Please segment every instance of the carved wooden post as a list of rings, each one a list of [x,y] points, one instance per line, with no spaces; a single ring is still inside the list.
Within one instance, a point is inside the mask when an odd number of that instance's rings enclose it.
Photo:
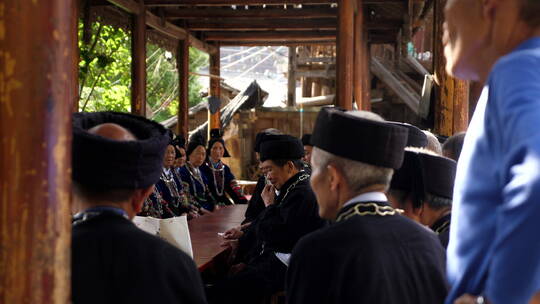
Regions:
[[[469,86],[468,82],[453,78],[446,73],[445,67],[446,61],[444,57],[444,49],[442,42],[444,15],[444,7],[447,0],[436,0],[434,3],[434,53],[435,75],[437,83],[436,89],[435,118],[434,130],[438,134],[450,136],[458,132],[466,130],[468,123],[469,93]]]
[[[0,303],[68,303],[71,289],[70,279],[71,223],[70,208],[71,198],[71,118],[74,102],[77,97],[77,0],[20,0],[0,2],[0,169],[0,254]]]
[[[183,134],[187,139],[189,128],[189,118],[188,114],[189,110],[189,42],[186,38],[186,40],[180,40],[177,52],[177,62],[179,77],[179,105],[178,114],[177,129],[178,134]]]
[[[138,14],[133,14],[132,31],[132,59],[131,68],[132,72],[131,76],[132,80],[131,91],[131,113],[142,116],[146,116],[146,26],[145,9],[143,1],[139,0],[140,9]]]
[[[353,76],[354,54],[354,14],[355,0],[340,0],[338,3],[338,22],[337,53],[336,98],[336,105],[348,110],[352,110],[353,92]]]

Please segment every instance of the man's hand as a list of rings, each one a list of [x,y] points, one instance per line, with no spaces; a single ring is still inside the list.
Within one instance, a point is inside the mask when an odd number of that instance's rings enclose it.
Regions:
[[[224,232],[223,238],[227,240],[234,240],[238,239],[243,236],[244,233],[241,231],[241,227],[239,226],[230,229]]]
[[[266,207],[274,203],[275,195],[275,189],[273,185],[266,185],[261,194],[261,196]]]

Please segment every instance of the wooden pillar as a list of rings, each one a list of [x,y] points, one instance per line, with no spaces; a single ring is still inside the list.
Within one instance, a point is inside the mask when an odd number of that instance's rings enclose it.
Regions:
[[[132,16],[132,30],[131,34],[132,38],[132,48],[131,77],[132,81],[131,90],[131,113],[142,116],[146,116],[146,26],[145,9],[143,1],[139,0],[139,13]]]
[[[178,111],[177,132],[179,134],[183,134],[187,138],[189,130],[189,60],[189,42],[186,38],[185,40],[180,40],[177,51],[177,62],[179,77],[179,107]]]
[[[296,102],[296,77],[295,73],[297,64],[296,63],[297,59],[296,52],[296,46],[289,46],[288,67],[288,81],[287,104],[288,107],[294,107]]]
[[[303,77],[302,80],[302,97],[312,97],[312,85],[313,79],[309,77]]]
[[[54,0],[42,1],[20,0],[16,1],[1,1],[0,6],[0,166],[0,250],[0,303],[48,303],[57,304],[70,302],[71,205],[71,116],[77,93],[78,65],[74,65],[77,54],[77,0]]]
[[[362,4],[363,0],[356,0],[356,11],[354,21],[354,86],[353,90],[354,94],[354,99],[359,110],[371,110],[370,97],[370,80],[369,57],[367,43],[367,32],[364,21],[364,12]]]
[[[220,76],[220,48],[218,44],[216,47],[216,52],[215,52],[209,56],[209,70],[211,75]],[[214,77],[210,77],[209,96],[212,96],[221,99],[220,88],[221,90],[220,83],[220,78]],[[213,129],[221,129],[220,113],[220,109],[216,113],[212,114],[208,111],[209,126],[208,132]]]
[[[352,109],[353,94],[353,82],[354,48],[354,16],[355,0],[338,0],[338,33],[337,42],[336,91],[336,105],[345,109],[350,110]]]
[[[435,112],[435,122],[434,129],[435,133],[443,135],[450,136],[458,132],[466,130],[468,123],[469,101],[469,85],[467,81],[459,80],[449,76],[446,72],[445,67],[446,61],[444,57],[444,48],[442,44],[442,40],[444,16],[444,7],[447,0],[434,0],[434,7],[434,67],[437,84],[435,88],[436,95]]]
[[[312,94],[310,95],[314,96],[312,97],[321,96],[322,90],[321,82],[321,78],[317,78],[313,81],[312,88]]]

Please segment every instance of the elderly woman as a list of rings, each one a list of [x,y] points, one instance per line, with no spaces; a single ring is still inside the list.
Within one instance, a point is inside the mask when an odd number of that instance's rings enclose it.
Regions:
[[[207,161],[200,168],[202,173],[208,182],[208,186],[211,193],[219,205],[231,205],[231,200],[226,196],[228,195],[235,204],[246,204],[247,200],[243,194],[239,185],[229,166],[228,166],[220,160],[224,157],[229,157],[228,151],[226,149],[224,140],[220,138],[212,138],[208,143],[207,151],[208,155]]]
[[[199,206],[208,211],[213,211],[216,206],[216,202],[209,190],[207,185],[208,183],[205,176],[201,172],[200,168],[206,160],[206,150],[203,141],[198,139],[192,139],[189,143],[187,149],[187,164],[179,169],[181,179],[188,184],[189,192],[191,196],[191,203],[197,206]]]
[[[174,171],[175,171],[174,165],[176,156],[176,150],[172,140],[166,149],[166,150],[163,162],[163,170],[159,181],[155,186],[154,191],[145,202],[141,212],[139,215],[146,216],[150,216],[158,218],[168,218],[184,214],[190,211],[188,195],[184,190],[183,184]]]

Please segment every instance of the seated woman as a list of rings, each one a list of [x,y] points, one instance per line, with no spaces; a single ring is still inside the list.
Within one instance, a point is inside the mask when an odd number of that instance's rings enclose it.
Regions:
[[[247,200],[243,194],[241,189],[235,177],[232,173],[230,167],[225,164],[221,161],[221,157],[229,157],[229,153],[226,149],[223,139],[219,138],[213,138],[209,141],[207,151],[208,157],[206,162],[201,166],[200,170],[208,182],[208,186],[211,193],[216,200],[218,204],[225,205],[231,205],[231,202],[227,195],[232,199],[235,204],[246,204]]]
[[[171,142],[166,149],[163,165],[163,171],[157,184],[155,185],[154,192],[147,198],[139,215],[144,216],[149,216],[159,218],[168,218],[181,215],[189,212],[189,201],[184,189],[183,185],[174,173],[174,169],[173,165],[175,161],[176,152],[174,147]]]
[[[185,166],[181,167],[179,171],[182,181],[187,182],[191,200],[192,200],[192,204],[198,205],[209,211],[213,211],[216,206],[216,202],[209,190],[207,184],[207,180],[200,170],[200,166],[204,163],[206,156],[206,150],[203,141],[197,139],[193,139],[188,143],[187,154],[186,152],[188,160]]]

